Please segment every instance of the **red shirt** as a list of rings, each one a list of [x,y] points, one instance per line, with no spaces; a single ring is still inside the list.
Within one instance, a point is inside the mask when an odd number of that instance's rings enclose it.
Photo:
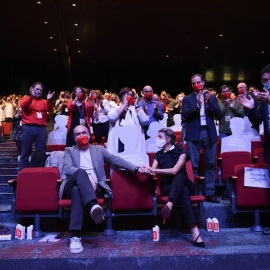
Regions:
[[[38,99],[34,98],[31,96],[25,96],[20,99],[20,105],[22,109],[22,123],[23,125],[28,124],[34,124],[46,126],[47,124],[47,112],[52,112],[53,110],[53,105],[51,101],[51,100]]]

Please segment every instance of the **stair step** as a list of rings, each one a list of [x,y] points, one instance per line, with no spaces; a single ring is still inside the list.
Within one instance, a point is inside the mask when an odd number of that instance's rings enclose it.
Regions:
[[[3,184],[7,184],[8,182],[8,180],[15,179],[17,178],[17,175],[0,175],[0,183]]]
[[[2,168],[0,172],[0,175],[17,175],[17,167],[13,167],[15,168]]]
[[[3,170],[1,169],[14,168],[16,169],[18,167],[18,163],[0,163],[1,172]]]
[[[13,194],[13,189],[9,184],[1,183],[0,184],[0,196],[3,194]]]
[[[1,194],[0,192],[0,204],[11,204],[12,199],[13,195],[13,193],[9,193]]]
[[[11,211],[11,204],[0,204],[0,212],[6,212]]]
[[[18,160],[16,156],[16,158],[4,157],[6,158],[1,157],[1,159],[0,157],[1,163],[5,163],[6,164],[10,163],[14,163],[18,164]]]

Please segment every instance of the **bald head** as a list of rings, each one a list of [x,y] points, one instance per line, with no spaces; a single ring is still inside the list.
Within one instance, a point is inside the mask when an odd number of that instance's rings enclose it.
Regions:
[[[81,135],[88,135],[89,137],[89,132],[87,128],[86,127],[82,125],[79,125],[75,127],[73,131],[74,138],[79,137]]]
[[[240,89],[242,89],[244,92],[245,95],[247,92],[247,86],[244,82],[240,82],[237,86],[238,91]]]

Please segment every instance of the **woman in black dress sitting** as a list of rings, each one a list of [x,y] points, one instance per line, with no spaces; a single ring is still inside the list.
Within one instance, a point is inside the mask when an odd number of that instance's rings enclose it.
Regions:
[[[162,176],[160,183],[161,193],[162,196],[168,196],[168,200],[161,212],[163,219],[163,223],[165,223],[166,219],[170,217],[172,209],[174,205],[180,206],[188,226],[190,227],[192,240],[194,245],[200,247],[206,247],[201,237],[192,209],[190,195],[195,193],[196,188],[194,183],[187,177],[186,169],[187,153],[181,148],[176,147],[176,137],[173,131],[169,128],[164,128],[159,131],[156,143],[161,150],[155,154],[153,163],[149,170],[152,174],[161,174]]]

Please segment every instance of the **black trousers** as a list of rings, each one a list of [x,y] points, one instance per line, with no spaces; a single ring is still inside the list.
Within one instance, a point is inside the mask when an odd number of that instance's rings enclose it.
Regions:
[[[195,194],[196,188],[195,184],[188,178],[186,174],[180,173],[179,173],[173,177],[171,183],[161,184],[161,195],[166,196],[168,196],[168,201],[172,201],[174,204],[174,206],[180,206],[181,211],[183,214],[187,224],[189,226],[193,224],[196,224],[196,220],[193,213],[190,197],[191,194]]]
[[[67,181],[64,188],[64,198],[71,199],[72,203],[71,204],[71,216],[70,221],[69,230],[81,230],[82,228],[84,209],[87,204],[91,201],[101,197],[105,190],[99,185],[97,187],[96,192],[95,192],[87,174],[85,170],[79,168]]]
[[[102,137],[104,136],[107,142],[108,137],[109,127],[109,121],[107,121],[103,123],[92,123],[93,130],[95,137],[95,141],[99,144],[103,143],[102,142]]]

